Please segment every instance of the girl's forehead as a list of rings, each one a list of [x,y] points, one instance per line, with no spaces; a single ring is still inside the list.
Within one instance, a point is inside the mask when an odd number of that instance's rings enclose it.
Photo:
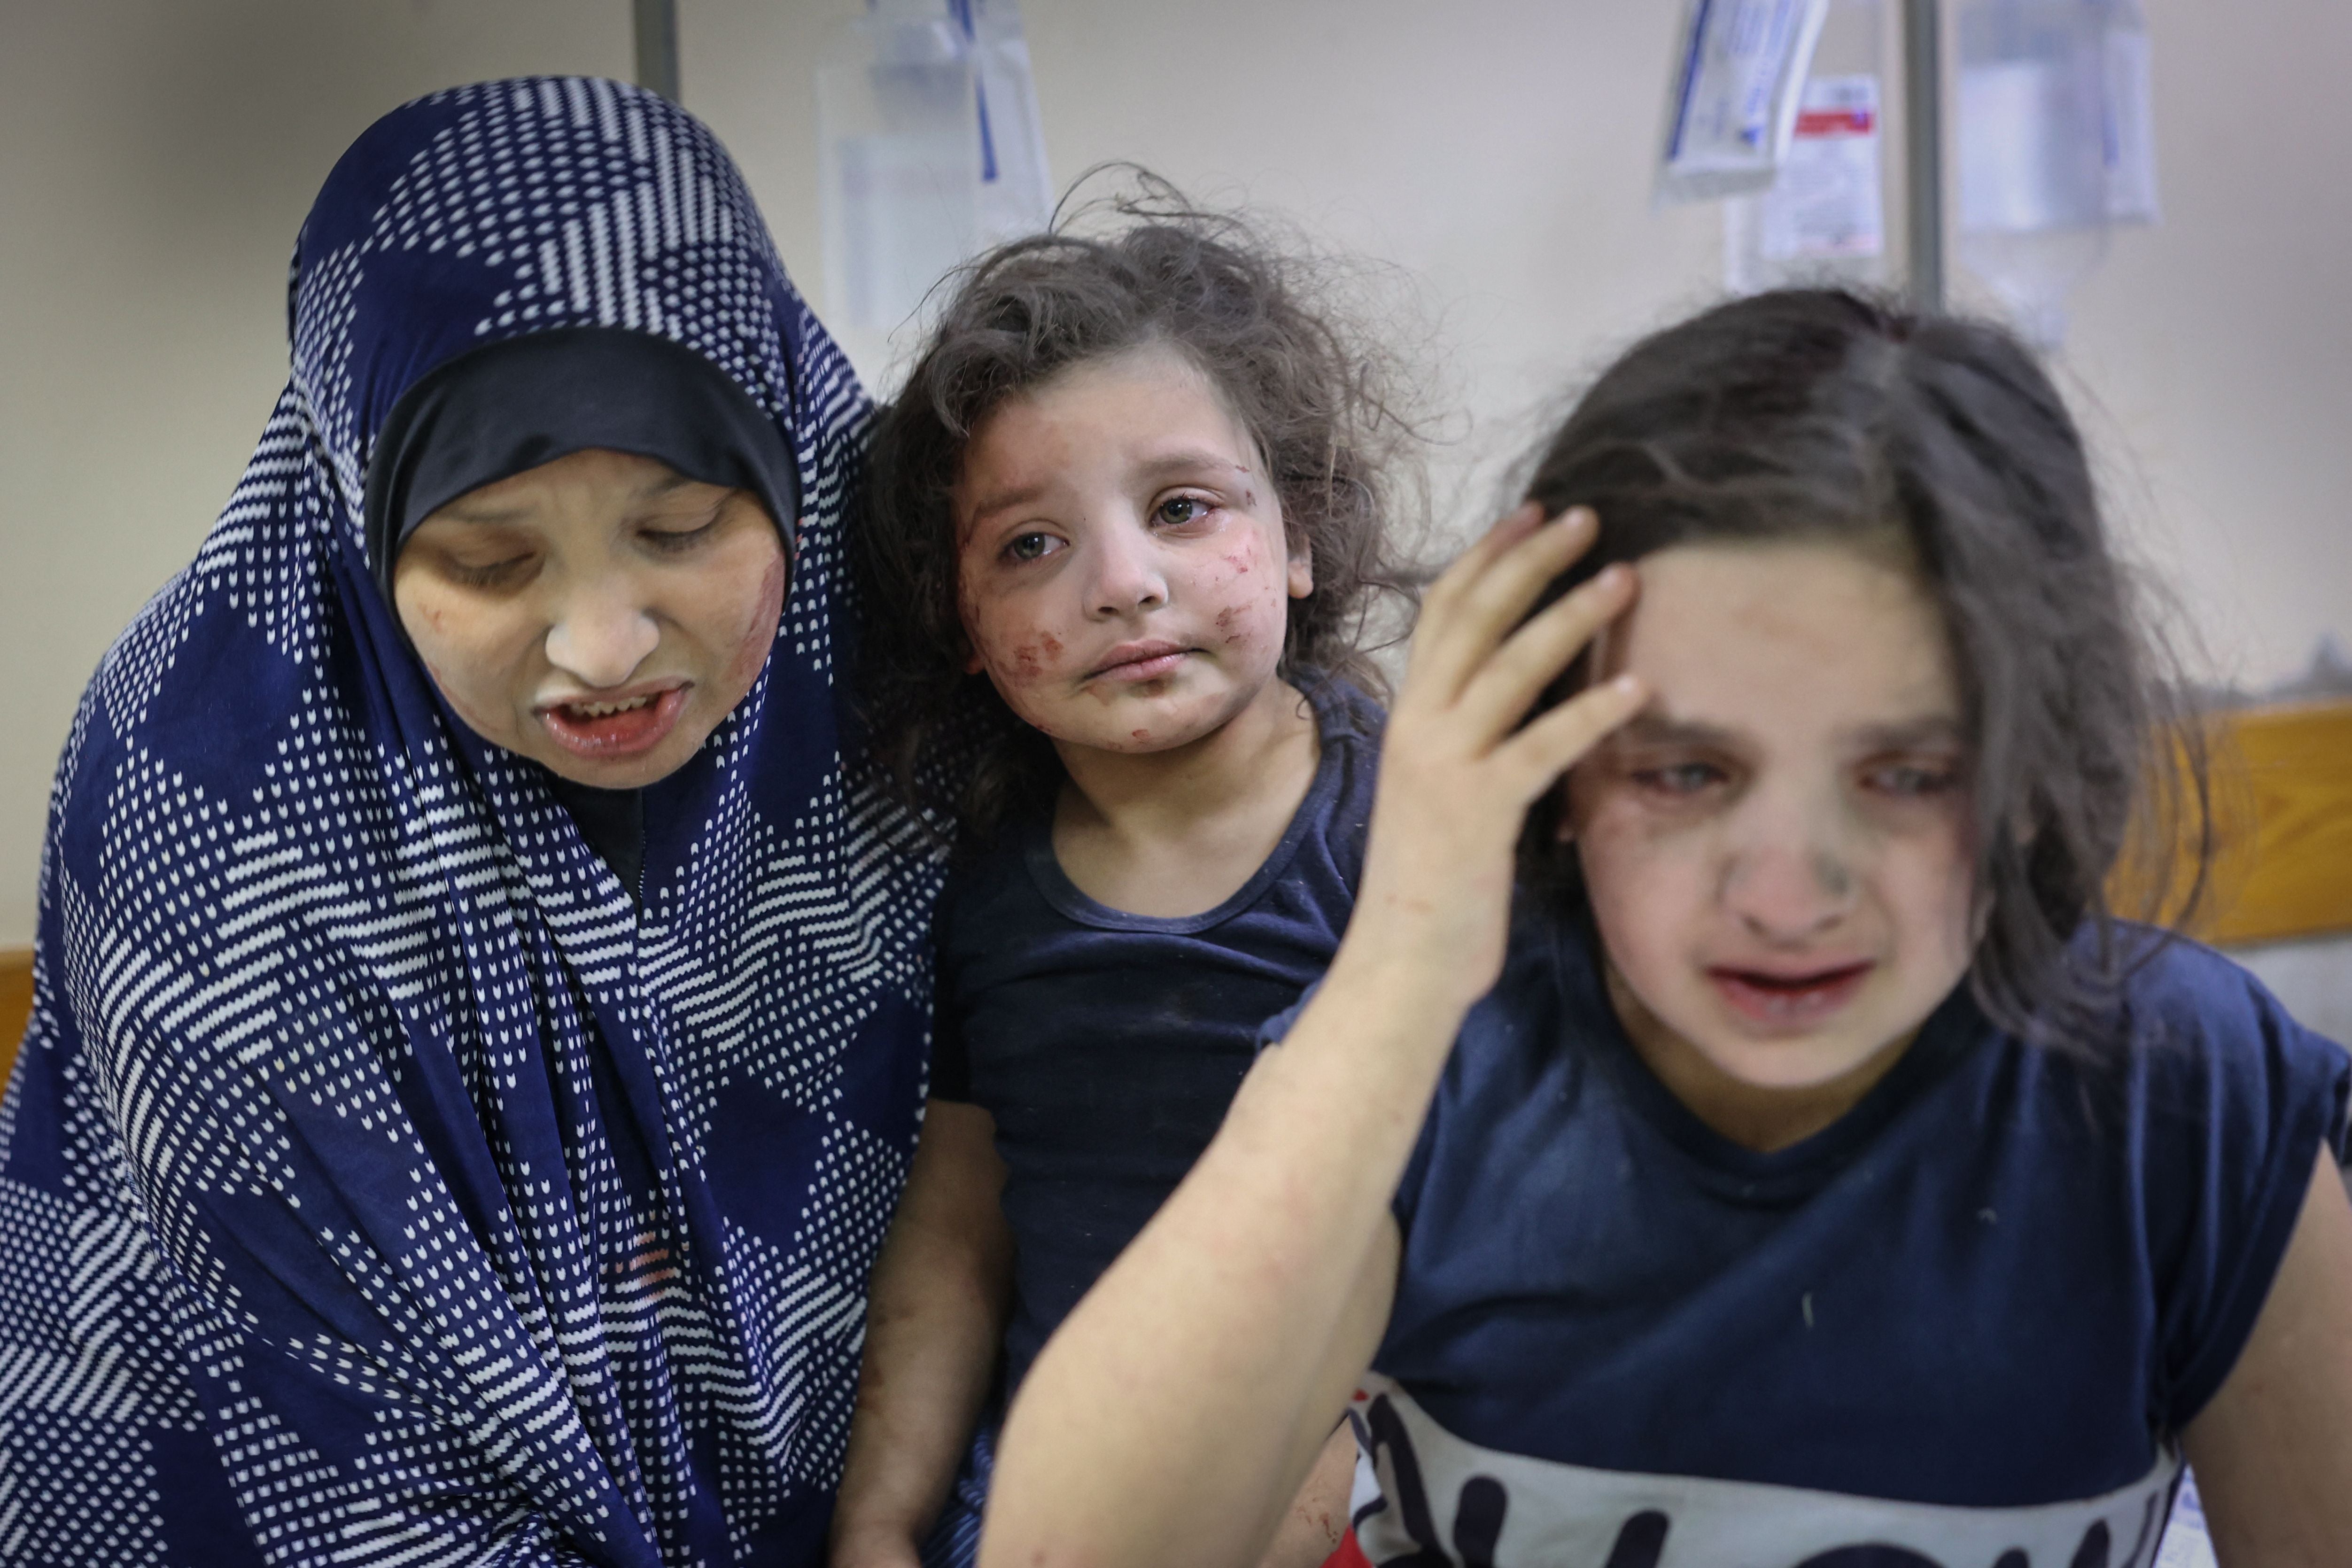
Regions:
[[[1918,574],[1885,556],[1831,542],[1790,541],[1764,543],[1696,543],[1659,551],[1639,561],[1640,595],[1622,624],[1609,630],[1600,658],[1605,670],[1632,668],[1657,692],[1656,709],[1675,718],[1741,731],[1823,731],[1958,722],[1962,701],[1944,616]]]
[[[1072,364],[1039,384],[1004,398],[979,423],[963,452],[954,490],[959,524],[967,530],[1000,506],[1034,501],[1057,485],[1158,478],[1177,479],[1197,470],[1223,469],[1245,478],[1261,467],[1255,443],[1205,373],[1169,344],[1150,344]]]

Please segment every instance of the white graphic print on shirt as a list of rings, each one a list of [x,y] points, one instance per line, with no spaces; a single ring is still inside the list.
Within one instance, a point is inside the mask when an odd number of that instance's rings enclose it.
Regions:
[[[1360,1448],[1352,1509],[1359,1545],[1369,1562],[1388,1568],[2151,1568],[2181,1465],[2167,1451],[2144,1479],[2105,1496],[2032,1507],[1966,1508],[1906,1502],[1780,1486],[1609,1470],[1553,1462],[1481,1447],[1448,1433],[1392,1380],[1367,1373],[1349,1414]]]

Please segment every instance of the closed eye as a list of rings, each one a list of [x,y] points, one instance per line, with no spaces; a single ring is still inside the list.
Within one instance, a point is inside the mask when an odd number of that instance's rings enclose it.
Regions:
[[[524,576],[525,571],[536,559],[535,554],[525,552],[492,562],[475,563],[445,559],[441,571],[451,580],[465,586],[479,589],[493,589],[518,585]]]
[[[715,515],[698,526],[683,529],[647,528],[641,531],[640,537],[656,550],[666,552],[684,552],[709,539],[717,526],[719,519]]]

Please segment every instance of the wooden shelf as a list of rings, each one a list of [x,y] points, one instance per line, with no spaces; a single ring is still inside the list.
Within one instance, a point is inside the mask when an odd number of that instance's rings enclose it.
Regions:
[[[0,1083],[4,1083],[16,1054],[30,1016],[33,990],[31,949],[0,949]]]
[[[2216,846],[2206,897],[2185,926],[2200,939],[2219,945],[2246,944],[2352,932],[2352,700],[2329,700],[2221,711],[2213,716],[2207,734]],[[2146,899],[2134,896],[2135,879],[2118,878],[2117,908],[2147,908]]]

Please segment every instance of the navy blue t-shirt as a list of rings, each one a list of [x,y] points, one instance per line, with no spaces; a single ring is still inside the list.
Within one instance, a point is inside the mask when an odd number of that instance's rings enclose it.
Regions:
[[[1617,1568],[2142,1568],[2152,1560],[2179,1467],[2173,1439],[2220,1386],[2250,1334],[2326,1144],[2345,1152],[2348,1061],[2342,1048],[2299,1027],[2252,977],[2208,949],[2175,943],[2130,982],[2114,1026],[2124,1046],[2100,1062],[2028,1046],[1990,1026],[1962,987],[1934,1014],[1903,1059],[1839,1122],[1790,1148],[1761,1154],[1723,1139],[1682,1105],[1640,1061],[1606,1000],[1586,924],[1523,912],[1501,983],[1468,1016],[1394,1202],[1404,1244],[1391,1323],[1357,1402],[1359,1540],[1371,1563],[1613,1565]]]
[[[1293,1005],[1328,966],[1352,910],[1374,790],[1381,710],[1344,681],[1311,685],[1321,750],[1316,776],[1277,847],[1243,888],[1212,910],[1175,920],[1140,916],[1104,907],[1076,889],[1056,862],[1047,814],[1011,826],[993,851],[952,879],[940,907],[939,1003],[931,1096],[976,1104],[992,1112],[1007,1175],[1003,1205],[1015,1241],[1014,1300],[1005,1341],[1007,1389],[1016,1386],[1047,1337],[1163,1202],[1209,1143],[1252,1060],[1264,1020]]]

